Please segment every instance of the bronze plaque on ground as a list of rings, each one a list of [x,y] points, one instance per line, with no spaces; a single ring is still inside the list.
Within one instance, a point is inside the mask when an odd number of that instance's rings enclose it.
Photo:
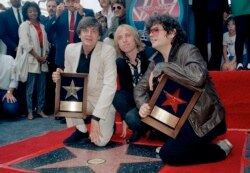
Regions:
[[[61,73],[61,77],[59,81],[58,81],[56,85],[55,106],[55,116],[74,117],[85,117],[86,113],[87,101],[87,90],[88,78],[88,74],[80,73]]]
[[[178,134],[183,125],[188,118],[193,108],[200,96],[201,90],[196,88],[185,85],[171,78],[166,75],[164,75],[162,79],[156,88],[150,100],[149,104],[153,109],[151,113],[148,117],[142,119],[143,122],[149,125],[171,137],[175,138]]]

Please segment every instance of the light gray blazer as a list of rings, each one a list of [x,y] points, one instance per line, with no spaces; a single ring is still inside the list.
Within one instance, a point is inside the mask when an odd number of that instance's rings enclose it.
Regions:
[[[102,119],[106,119],[106,116],[110,116],[108,114],[109,110],[112,105],[113,98],[117,88],[117,83],[116,81],[117,77],[116,62],[115,64],[116,56],[116,52],[114,48],[101,42],[97,42],[97,43],[91,55],[90,68],[88,78],[88,90],[87,94],[88,98],[87,100],[95,107],[92,114]],[[68,44],[65,51],[65,67],[64,72],[76,73],[79,62],[82,46],[82,42],[78,43]]]

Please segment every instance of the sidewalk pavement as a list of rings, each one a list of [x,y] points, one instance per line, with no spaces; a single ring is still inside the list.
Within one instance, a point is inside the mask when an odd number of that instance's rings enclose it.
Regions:
[[[15,121],[11,121],[1,118],[0,121],[0,146],[2,146],[13,143],[33,137],[42,135],[50,131],[63,129],[66,128],[66,124],[61,124],[59,120],[55,120],[53,115],[52,115],[47,118],[44,118],[36,117],[32,120],[28,120],[26,117],[22,116],[18,117]]]

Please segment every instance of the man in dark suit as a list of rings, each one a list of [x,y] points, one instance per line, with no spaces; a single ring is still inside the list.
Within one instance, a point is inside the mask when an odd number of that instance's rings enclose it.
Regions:
[[[45,92],[46,100],[46,105],[45,114],[53,114],[54,112],[55,92],[55,84],[52,80],[51,75],[52,77],[52,72],[56,70],[55,60],[56,48],[55,43],[56,45],[56,34],[54,33],[50,33],[47,31],[46,30],[49,43],[49,54],[47,59],[48,63],[49,72],[46,75],[46,94]],[[46,5],[48,16],[41,16],[41,20],[42,24],[46,27],[52,17],[56,16],[56,11],[57,5],[64,1],[58,2],[60,1],[58,0],[47,0]],[[55,117],[55,119],[59,119],[61,118]]]
[[[192,6],[194,14],[195,26],[195,45],[197,46],[201,53],[205,61],[207,62],[209,71],[210,70],[220,70],[222,56],[222,52],[223,46],[222,48],[223,30],[223,15],[227,15],[229,12],[228,0],[193,0],[193,4]],[[207,59],[209,59],[208,54],[207,45],[210,40],[211,42],[211,56],[210,61]]]
[[[76,31],[79,21],[85,16],[94,16],[94,14],[93,10],[84,8],[80,5],[80,0],[66,0],[64,5],[63,3],[62,3],[57,6],[56,12],[56,16],[52,17],[49,21],[46,27],[46,29],[50,35],[51,31],[52,33],[56,33],[56,50],[55,63],[57,67],[64,68],[64,52],[67,45],[66,44],[79,42],[80,40]],[[73,20],[75,22],[70,22]]]
[[[16,56],[16,52],[19,40],[18,31],[19,25],[23,22],[21,4],[21,0],[10,0],[12,7],[8,9],[0,14],[0,39],[6,44],[7,48],[7,54],[10,55],[15,58]]]

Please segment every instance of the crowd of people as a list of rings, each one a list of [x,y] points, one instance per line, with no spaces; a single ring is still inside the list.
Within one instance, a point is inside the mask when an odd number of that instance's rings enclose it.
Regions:
[[[91,9],[85,8],[80,4],[80,0],[46,0],[48,16],[42,16],[38,3],[26,1],[22,6],[21,0],[10,0],[11,8],[5,8],[1,3],[0,22],[0,84],[1,112],[8,118],[13,119],[20,114],[26,115],[29,120],[34,119],[35,115],[45,118],[54,113],[55,85],[60,79],[60,73],[67,72],[88,74],[87,99],[87,109],[85,117],[91,117],[91,123],[89,131],[83,118],[66,118],[67,127],[76,126],[75,130],[64,142],[65,146],[80,142],[83,144],[91,142],[98,146],[104,146],[108,144],[115,130],[115,114],[119,111],[122,122],[122,130],[121,137],[126,139],[127,143],[134,143],[154,130],[140,120],[149,116],[153,108],[148,104],[155,87],[155,81],[159,82],[162,78],[162,74],[166,74],[191,87],[197,87],[204,90],[176,138],[174,139],[159,132],[155,135],[163,135],[164,145],[159,149],[159,154],[164,163],[175,165],[191,164],[213,162],[225,159],[232,149],[233,145],[226,139],[222,140],[215,144],[211,143],[216,137],[226,132],[225,111],[207,71],[212,70],[237,70],[250,69],[250,46],[249,42],[250,38],[250,2],[231,0],[231,11],[226,0],[214,1],[204,0],[193,0],[193,7],[195,26],[195,45],[187,44],[185,32],[178,20],[167,14],[156,14],[150,17],[144,26],[149,34],[149,43],[145,44],[141,39],[136,29],[128,24],[125,0],[99,0],[102,10],[96,13]],[[211,58],[207,49],[208,42],[211,42]],[[223,36],[223,17],[225,20],[226,31]],[[128,129],[132,130],[132,135],[128,137],[127,133]],[[242,8],[248,5],[249,8]]]

